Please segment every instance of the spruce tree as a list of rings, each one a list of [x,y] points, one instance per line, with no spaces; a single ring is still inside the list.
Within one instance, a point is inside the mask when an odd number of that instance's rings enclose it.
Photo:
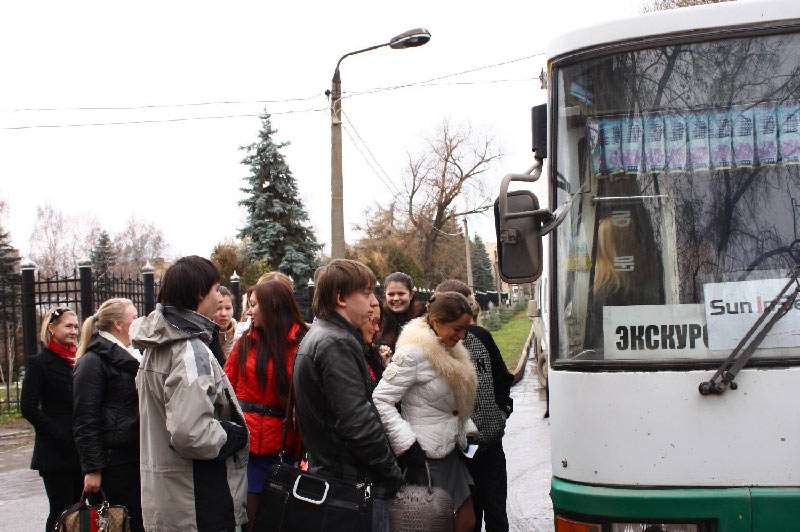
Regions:
[[[475,235],[474,239],[471,246],[471,256],[472,270],[474,290],[484,292],[494,289],[494,284],[491,261],[486,251],[483,241],[479,235]]]
[[[20,258],[18,253],[11,245],[10,238],[10,234],[0,228],[0,283],[3,287],[4,293],[11,290],[10,284],[15,283],[19,280],[19,276],[17,269]]]
[[[113,243],[107,231],[103,230],[100,234],[97,241],[94,246],[91,253],[91,258],[93,266],[93,274],[95,278],[100,278],[100,276],[109,274],[116,264],[117,258],[117,254]]]
[[[249,167],[251,174],[246,178],[246,186],[241,189],[248,196],[239,202],[247,211],[247,223],[239,232],[239,238],[249,238],[247,251],[253,261],[265,260],[272,270],[277,270],[291,276],[300,287],[311,276],[316,266],[315,255],[321,248],[313,232],[304,222],[308,222],[308,214],[299,198],[296,182],[280,150],[287,146],[287,142],[276,143],[272,137],[277,131],[272,128],[269,113],[261,114],[262,126],[258,141],[242,148],[248,154],[241,162]]]

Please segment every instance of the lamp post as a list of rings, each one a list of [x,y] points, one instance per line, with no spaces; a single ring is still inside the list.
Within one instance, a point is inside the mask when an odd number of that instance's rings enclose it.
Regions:
[[[331,254],[333,259],[344,258],[345,250],[343,210],[342,148],[341,115],[341,83],[339,66],[346,57],[386,46],[395,49],[411,48],[426,44],[430,39],[430,34],[424,27],[407,31],[392,38],[389,42],[372,46],[348,53],[342,56],[337,63],[332,80],[332,87],[330,93],[331,105]]]

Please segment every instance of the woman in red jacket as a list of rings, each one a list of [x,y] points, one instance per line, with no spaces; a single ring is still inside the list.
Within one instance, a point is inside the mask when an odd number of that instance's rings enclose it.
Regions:
[[[235,391],[244,415],[250,435],[250,454],[248,466],[248,488],[247,511],[251,529],[267,473],[272,465],[278,462],[282,433],[282,425],[287,405],[294,357],[302,337],[308,329],[301,315],[292,291],[281,281],[270,281],[255,286],[248,293],[249,308],[246,314],[251,317],[251,327],[236,343],[225,365],[225,371]],[[298,459],[301,445],[300,432],[291,418],[287,430],[285,461],[291,463]]]

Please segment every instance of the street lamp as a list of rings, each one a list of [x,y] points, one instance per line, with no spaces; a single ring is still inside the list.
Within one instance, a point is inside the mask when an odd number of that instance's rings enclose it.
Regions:
[[[425,45],[430,39],[430,34],[425,28],[417,28],[405,32],[391,38],[389,42],[372,46],[348,53],[342,56],[337,63],[332,80],[332,87],[330,92],[331,102],[331,226],[331,254],[333,259],[344,258],[345,250],[343,210],[342,148],[341,123],[341,83],[339,66],[346,57],[386,46],[395,49],[411,48]]]

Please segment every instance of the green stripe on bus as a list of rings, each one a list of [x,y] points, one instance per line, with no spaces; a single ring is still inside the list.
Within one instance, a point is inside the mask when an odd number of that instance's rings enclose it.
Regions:
[[[743,487],[733,488],[622,488],[581,484],[553,478],[551,485],[551,495],[555,512],[563,511],[586,516],[627,519],[704,520],[716,520],[718,531],[735,532],[741,531],[756,532],[773,532],[777,530],[800,530],[800,488]]]

